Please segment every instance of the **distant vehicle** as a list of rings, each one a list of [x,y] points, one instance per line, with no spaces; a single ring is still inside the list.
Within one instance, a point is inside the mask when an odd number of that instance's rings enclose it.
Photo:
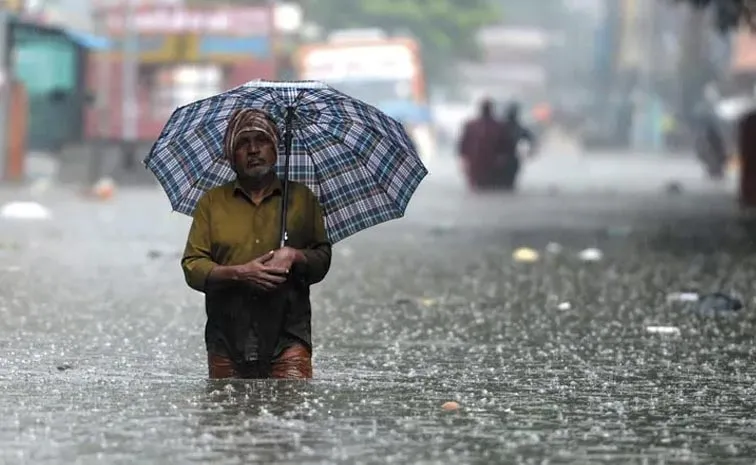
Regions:
[[[417,41],[409,37],[391,37],[379,30],[345,30],[334,33],[324,42],[304,45],[298,52],[295,62],[298,79],[322,81],[349,95],[369,103],[404,124],[407,128],[422,157],[427,160],[435,154],[436,146],[430,109],[427,97],[425,73],[422,67],[420,47]]]

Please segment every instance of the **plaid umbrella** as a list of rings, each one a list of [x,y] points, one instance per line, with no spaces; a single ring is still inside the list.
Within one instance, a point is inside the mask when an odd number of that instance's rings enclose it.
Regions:
[[[198,201],[205,191],[235,179],[235,174],[223,154],[223,138],[230,115],[239,108],[253,108],[265,111],[277,121],[283,137],[283,157],[279,157],[277,171],[284,182],[284,198],[288,192],[286,186],[289,179],[305,184],[316,194],[323,208],[329,239],[334,243],[371,226],[402,217],[410,199],[427,172],[413,144],[401,124],[372,106],[338,91],[322,83],[313,81],[289,82],[253,81],[223,93],[180,107],[173,113],[144,162],[166,192],[174,210],[191,216]],[[282,244],[285,237],[285,211],[282,211]]]

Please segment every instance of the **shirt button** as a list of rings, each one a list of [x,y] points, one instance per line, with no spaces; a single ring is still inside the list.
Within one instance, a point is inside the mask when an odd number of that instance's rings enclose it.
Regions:
[[[255,241],[256,244],[259,244],[261,242],[259,241],[261,240],[257,239]]]

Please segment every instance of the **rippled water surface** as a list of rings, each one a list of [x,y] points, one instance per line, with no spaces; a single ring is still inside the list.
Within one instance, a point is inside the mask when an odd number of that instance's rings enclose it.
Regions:
[[[12,464],[131,463],[667,463],[753,463],[756,453],[756,374],[753,312],[756,265],[755,229],[726,211],[684,198],[652,208],[652,196],[637,195],[621,200],[524,194],[517,198],[493,196],[447,200],[432,186],[420,196],[407,220],[368,232],[336,246],[332,273],[314,293],[315,380],[311,382],[207,382],[202,337],[204,312],[201,296],[185,288],[177,262],[188,222],[168,213],[161,193],[150,191],[123,192],[113,204],[93,204],[61,194],[46,200],[56,215],[48,224],[1,222],[0,237],[0,393],[0,462]],[[691,304],[668,302],[668,293],[685,290],[734,292],[747,306],[741,312],[700,315]],[[532,264],[514,263],[511,252],[521,245],[541,250],[541,260]],[[605,258],[597,263],[581,263],[576,254],[585,247],[600,247]],[[646,326],[677,326],[680,335],[651,334]],[[442,403],[458,401],[459,411],[443,411]],[[563,246],[559,254],[545,252],[550,241]],[[683,212],[669,219],[665,208]]]

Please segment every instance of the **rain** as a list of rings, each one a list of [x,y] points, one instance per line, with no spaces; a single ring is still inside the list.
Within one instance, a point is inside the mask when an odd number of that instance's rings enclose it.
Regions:
[[[267,3],[247,7],[245,18],[258,18],[255,8],[275,8],[276,28],[294,51],[316,43],[351,18],[362,26],[407,32],[422,45],[431,125],[418,116],[401,120],[428,171],[403,215],[334,243],[327,279],[312,286],[312,380],[208,379],[204,297],[187,286],[180,264],[192,218],[174,211],[165,192],[142,163],[173,109],[241,83],[216,84],[204,67],[205,89],[189,89],[181,77],[164,77],[163,88],[178,90],[153,117],[120,124],[131,105],[147,113],[149,86],[136,73],[131,94],[120,85],[129,78],[91,72],[93,83],[117,80],[107,97],[108,104],[76,107],[73,94],[45,103],[33,70],[34,41],[19,35],[15,82],[26,85],[27,111],[3,110],[11,128],[0,135],[9,147],[0,157],[0,316],[0,463],[16,464],[457,463],[549,464],[554,463],[752,463],[756,457],[756,316],[756,214],[754,146],[743,145],[728,115],[717,119],[728,154],[719,177],[697,151],[695,126],[686,119],[715,77],[721,103],[736,97],[753,113],[754,80],[745,94],[724,90],[731,75],[752,76],[756,66],[737,46],[751,37],[730,23],[716,1],[700,11],[678,2],[638,2],[636,29],[657,24],[650,39],[631,27],[610,53],[640,67],[642,103],[649,85],[665,97],[667,79],[680,79],[681,96],[662,101],[683,130],[662,137],[640,103],[630,128],[608,122],[622,113],[622,105],[596,94],[589,103],[576,101],[605,83],[598,70],[606,62],[593,39],[608,29],[613,10],[603,1],[556,1],[585,20],[571,25],[522,1],[469,2],[471,16],[491,3],[509,19],[475,25],[483,52],[490,37],[532,39],[523,29],[563,34],[593,44],[569,62],[547,59],[525,67],[538,73],[482,79],[482,70],[517,67],[495,53],[474,58],[436,38],[416,8],[385,0],[326,16],[311,5]],[[22,24],[39,23],[101,61],[120,36],[185,37],[188,55],[195,36],[233,27],[233,6],[212,6],[214,16],[196,20],[206,4],[147,5],[131,11],[133,21],[105,21],[125,4],[69,1],[75,8],[28,2]],[[537,152],[522,159],[515,189],[476,189],[458,151],[463,123],[476,117],[481,99],[494,99],[498,115],[510,100],[521,101],[524,122],[537,134]],[[694,21],[699,21],[710,49],[698,50],[711,64],[706,81],[662,66],[667,58],[682,56]],[[357,79],[344,81],[343,91],[390,113],[399,107],[381,103],[380,92],[408,94],[403,85],[377,87]],[[274,76],[249,63],[242,80],[306,78],[296,66]],[[77,130],[50,122],[79,111],[88,114]],[[460,74],[450,81],[437,73],[446,58],[458,60]],[[28,138],[23,151],[14,148],[14,135],[23,130]],[[547,119],[537,117],[539,101],[554,108]],[[653,63],[634,61],[659,44]],[[438,0],[452,11],[460,2]],[[151,66],[132,67],[147,76]],[[606,81],[621,90],[616,76]]]

